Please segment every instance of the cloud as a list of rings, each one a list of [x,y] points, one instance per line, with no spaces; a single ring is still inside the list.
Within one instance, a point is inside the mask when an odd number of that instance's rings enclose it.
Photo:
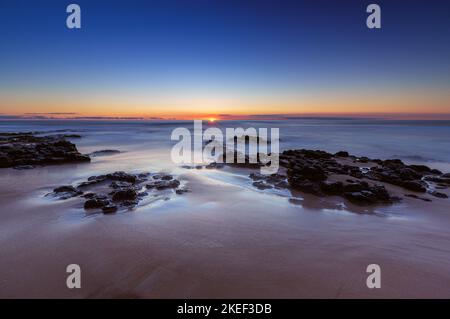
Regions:
[[[52,112],[50,113],[24,113],[24,115],[43,115],[41,116],[48,115],[76,115],[79,113],[69,112]]]

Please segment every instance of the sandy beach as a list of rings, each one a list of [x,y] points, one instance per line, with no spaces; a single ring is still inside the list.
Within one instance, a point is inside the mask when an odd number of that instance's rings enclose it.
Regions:
[[[101,157],[93,157],[91,163],[55,165],[24,170],[6,168],[0,170],[0,298],[399,298],[450,298],[450,236],[448,231],[450,200],[435,198],[430,202],[405,197],[398,203],[357,209],[348,203],[344,206],[336,205],[343,201],[336,197],[321,198],[310,194],[257,190],[248,177],[250,170],[228,167],[219,170],[184,169],[169,162],[167,151],[160,145],[150,126],[131,142],[114,139],[114,132],[85,131],[82,138],[73,142],[83,154],[106,148],[121,149],[122,153]],[[133,172],[171,173],[191,191],[182,195],[165,196],[127,211],[109,215],[86,212],[83,208],[84,201],[77,197],[64,200],[44,196],[58,186],[78,183],[87,177],[118,170]],[[382,289],[368,289],[366,285],[366,266],[374,262],[382,267]],[[82,273],[82,289],[66,288],[66,265],[75,263],[80,265]],[[393,186],[389,189],[396,193],[400,188]],[[292,203],[292,195],[299,199]]]

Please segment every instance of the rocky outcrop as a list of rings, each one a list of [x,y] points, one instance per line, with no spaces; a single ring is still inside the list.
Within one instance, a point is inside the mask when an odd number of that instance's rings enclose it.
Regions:
[[[104,214],[111,214],[123,209],[129,209],[135,207],[151,192],[153,196],[163,196],[169,199],[167,191],[180,195],[190,191],[185,188],[181,188],[181,182],[168,174],[152,174],[148,173],[130,174],[122,171],[118,171],[112,173],[89,177],[87,180],[80,183],[76,187],[69,185],[56,188],[49,194],[61,199],[66,199],[74,197],[80,197],[85,199],[84,208],[87,211],[97,211],[101,210]],[[105,193],[105,189],[110,189]]]
[[[448,198],[447,194],[434,190],[438,189],[447,189],[450,185],[450,174],[443,174],[438,170],[430,168],[424,165],[407,165],[398,159],[383,160],[352,156],[347,151],[341,151],[333,154],[319,150],[311,150],[302,149],[284,151],[280,156],[280,166],[286,168],[288,188],[319,196],[339,196],[359,205],[366,205],[392,203],[399,200],[398,196],[391,195],[384,185],[391,184],[418,193],[428,193],[437,198]],[[274,183],[269,182],[276,174],[269,176],[253,173],[249,177],[254,181],[253,186],[261,190],[275,188]],[[404,195],[412,198],[425,199],[413,194]]]
[[[31,133],[0,133],[0,168],[15,167],[19,169],[25,168],[31,168],[38,165],[49,165],[80,162],[90,162],[89,156],[80,154],[74,144],[66,140],[66,135],[35,136]]]

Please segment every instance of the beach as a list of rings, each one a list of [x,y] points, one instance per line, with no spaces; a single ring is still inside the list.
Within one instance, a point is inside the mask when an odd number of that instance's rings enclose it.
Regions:
[[[259,190],[252,185],[248,169],[231,167],[220,169],[186,169],[171,162],[170,149],[174,142],[170,140],[170,133],[175,127],[192,126],[192,122],[174,121],[1,121],[1,132],[47,131],[66,130],[71,134],[79,134],[82,138],[70,139],[82,154],[109,149],[120,153],[91,157],[91,162],[47,166],[21,170],[10,168],[0,168],[0,298],[423,298],[450,298],[450,284],[450,199],[436,198],[429,202],[406,197],[393,204],[354,209],[335,198],[322,198],[310,194]],[[307,119],[279,121],[225,121],[211,125],[226,126],[280,127],[280,150],[304,148],[336,152],[344,150],[356,155],[382,159],[399,158],[410,164],[424,165],[450,173],[450,123],[446,121],[393,121],[354,119]],[[74,185],[96,175],[107,174],[117,170],[137,174],[146,172],[172,175],[190,190],[183,195],[168,193],[130,209],[112,214],[90,213],[83,209],[83,201],[76,197],[63,200],[45,196],[61,185]],[[82,275],[82,289],[68,289],[66,285],[66,267],[70,264],[80,264]],[[368,264],[379,264],[382,270],[382,289],[368,289],[366,285]]]

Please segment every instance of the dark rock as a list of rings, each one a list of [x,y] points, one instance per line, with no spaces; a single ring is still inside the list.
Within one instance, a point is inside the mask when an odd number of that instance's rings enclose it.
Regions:
[[[408,167],[418,172],[423,173],[430,173],[431,171],[432,170],[428,167],[424,165],[411,165]]]
[[[449,196],[444,193],[439,192],[435,191],[431,191],[430,194],[438,198],[449,198],[447,197]]]
[[[116,205],[110,204],[108,205],[107,205],[103,207],[102,208],[102,212],[105,214],[112,214],[116,212],[117,212],[118,209]]]
[[[122,181],[114,181],[108,186],[114,189],[119,189],[131,187],[132,185],[131,183]]]
[[[136,200],[126,200],[121,202],[122,206],[129,207],[127,208],[132,208],[136,206],[138,203],[138,201]]]
[[[171,188],[178,188],[176,187],[180,186],[180,182],[177,180],[175,179],[167,181],[168,180],[158,180],[148,184],[146,186],[147,189],[152,189],[154,188],[158,190],[170,189]]]
[[[284,181],[280,181],[280,182],[274,184],[274,187],[278,189],[285,189],[289,187],[289,186],[288,182]]]
[[[85,202],[84,207],[84,209],[98,209],[103,207],[109,205],[109,201],[95,198],[91,199],[89,199]]]
[[[265,178],[266,182],[272,184],[280,182],[286,180],[287,176],[279,174],[272,174],[270,175],[262,175],[266,177]]]
[[[126,172],[118,171],[120,172],[115,172],[111,174],[107,174],[106,177],[111,180],[118,181],[128,182],[134,184],[136,181],[136,177],[135,175],[124,173]]]
[[[273,186],[263,181],[256,181],[255,183],[254,181],[252,185],[261,190],[269,189],[273,188]]]
[[[139,175],[138,173],[138,178],[143,179],[141,180],[147,179],[150,175],[150,173],[140,173]]]
[[[68,185],[69,186],[64,186],[58,187],[53,190],[53,192],[58,198],[63,200],[78,196],[83,194],[83,192],[77,189],[72,186]]]
[[[397,171],[400,178],[404,180],[414,180],[422,178],[422,174],[416,173],[418,172],[410,168],[402,168]]]
[[[137,197],[137,193],[135,189],[131,188],[126,188],[128,189],[121,189],[113,193],[112,200],[115,201],[120,201],[135,200]]]
[[[327,179],[327,175],[323,168],[322,168],[318,166],[294,166],[292,169],[288,170],[288,175],[295,176],[312,181],[322,181]]]
[[[176,194],[180,195],[186,193],[190,191],[187,189],[178,189],[174,192],[176,192]]]
[[[437,183],[443,185],[448,184],[446,185],[450,185],[450,178],[441,177],[433,176],[429,176],[431,175],[427,176],[426,176],[423,178],[425,181]]]
[[[169,175],[163,175],[161,178],[161,180],[166,180],[164,181],[171,180],[173,179],[173,176]]]
[[[251,173],[249,176],[252,180],[257,181],[266,179],[266,178],[263,174],[257,173]]]
[[[328,195],[341,195],[344,191],[344,184],[341,182],[337,182],[323,181],[325,182],[321,182],[320,187],[323,193],[324,193]]]
[[[224,164],[220,163],[212,162],[205,166],[206,169],[219,169],[224,167]]]
[[[406,194],[403,196],[417,199],[424,201],[429,202],[433,201],[430,199],[421,197],[414,194]]]
[[[80,193],[80,191],[75,188],[74,187],[69,185],[70,186],[62,186],[58,187],[53,190],[56,193],[71,192],[76,193]]]
[[[400,185],[409,190],[419,192],[426,192],[426,187],[423,182],[417,181],[403,181]]]
[[[310,181],[295,177],[291,177],[290,179],[289,177],[289,183],[292,188],[307,193],[309,193],[317,195],[322,195],[322,193],[319,184]]]
[[[371,160],[367,157],[359,157],[358,160],[359,162],[363,163],[367,163]]]
[[[366,182],[355,182],[353,183],[345,184],[341,185],[343,186],[343,192],[358,192],[369,189],[369,184]]]
[[[60,136],[47,136],[39,137],[35,136],[31,133],[21,134],[23,133],[4,133],[0,139],[0,168],[11,167],[25,167],[30,168],[39,165],[48,165],[78,162],[86,162],[91,161],[89,157],[78,152],[75,145]]]
[[[342,157],[346,158],[350,156],[348,152],[344,151],[340,151],[334,154],[336,155],[334,156],[338,157]]]

